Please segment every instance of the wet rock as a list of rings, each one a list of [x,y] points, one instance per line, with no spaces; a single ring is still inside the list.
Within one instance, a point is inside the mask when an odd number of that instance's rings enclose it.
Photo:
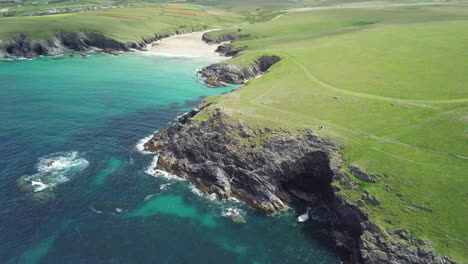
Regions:
[[[227,84],[219,80],[219,78],[215,77],[210,77],[205,79],[204,80],[204,81],[208,86],[213,87],[226,87],[227,85]]]

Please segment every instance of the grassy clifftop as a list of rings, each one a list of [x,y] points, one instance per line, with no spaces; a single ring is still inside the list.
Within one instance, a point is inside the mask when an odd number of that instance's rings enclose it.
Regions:
[[[0,18],[0,39],[6,39],[12,35],[20,32],[28,34],[31,39],[36,40],[47,39],[51,37],[51,33],[57,31],[67,31],[72,32],[87,31],[100,32],[107,36],[120,41],[134,41],[138,40],[142,37],[152,36],[156,33],[172,33],[177,30],[184,31],[196,29],[200,29],[204,27],[211,28],[226,26],[241,22],[242,16],[240,15],[208,7],[202,7],[190,5],[153,5],[113,9],[101,9],[76,13],[50,15],[42,16],[30,16],[8,17]]]
[[[276,54],[283,60],[274,65],[264,77],[249,82],[247,86],[233,93],[211,99],[215,103],[199,115],[204,116],[213,108],[221,105],[235,117],[261,127],[292,130],[310,129],[342,146],[347,166],[357,166],[369,173],[383,176],[374,184],[354,178],[360,185],[355,191],[343,188],[342,192],[354,203],[358,203],[364,189],[379,200],[381,205],[366,205],[372,220],[385,228],[403,228],[432,243],[439,254],[447,254],[462,262],[467,261],[468,234],[467,191],[468,151],[467,131],[468,119],[468,49],[468,6],[421,6],[375,9],[333,9],[283,14],[272,21],[240,26],[241,33],[244,37],[233,45],[249,47],[231,62],[245,65],[261,54]],[[351,174],[345,165],[343,170]]]

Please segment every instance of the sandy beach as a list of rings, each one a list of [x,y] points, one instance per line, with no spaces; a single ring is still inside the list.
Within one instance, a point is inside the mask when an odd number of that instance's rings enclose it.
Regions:
[[[196,32],[178,35],[163,39],[163,40],[152,43],[149,47],[146,53],[152,55],[166,56],[181,57],[200,57],[218,59],[225,59],[225,57],[221,56],[217,53],[215,51],[219,45],[212,45],[205,43],[202,39],[203,34],[208,31],[203,32]]]

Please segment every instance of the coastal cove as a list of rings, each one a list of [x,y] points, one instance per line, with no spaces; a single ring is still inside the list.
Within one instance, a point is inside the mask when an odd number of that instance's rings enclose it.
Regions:
[[[0,131],[0,170],[2,190],[0,220],[1,243],[0,258],[7,263],[170,263],[192,262],[197,263],[276,263],[339,263],[338,253],[333,252],[334,241],[329,240],[318,209],[314,220],[301,224],[296,222],[297,213],[291,211],[272,216],[261,215],[241,202],[205,196],[187,181],[154,173],[154,155],[140,152],[139,146],[146,136],[175,122],[178,117],[199,104],[202,97],[230,92],[235,86],[214,89],[208,87],[195,76],[198,69],[218,61],[213,59],[150,55],[143,53],[126,53],[118,57],[95,53],[88,57],[45,57],[27,61],[0,61],[0,74],[2,78],[0,122],[4,125]],[[37,192],[27,192],[17,182],[24,175],[36,177],[55,186],[44,190],[52,194],[38,199]],[[242,215],[246,224],[234,223],[228,213],[234,211]],[[47,165],[53,159],[55,164]]]

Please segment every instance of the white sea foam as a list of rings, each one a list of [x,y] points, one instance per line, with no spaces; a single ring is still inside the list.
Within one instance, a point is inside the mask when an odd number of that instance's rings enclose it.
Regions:
[[[145,143],[149,141],[153,137],[154,133],[142,139],[137,143],[136,148],[140,153],[145,154],[152,154],[152,152],[146,151],[145,152],[144,145]]]
[[[146,201],[150,199],[155,196],[154,194],[152,195],[148,195],[143,199]]]
[[[182,178],[172,174],[165,171],[156,169],[159,158],[159,154],[155,156],[154,156],[153,160],[145,172],[150,175],[156,177],[161,177],[165,178],[169,180],[185,180]]]
[[[233,207],[229,207],[225,209],[220,214],[224,217],[232,217],[230,218],[237,216],[241,216],[246,213],[242,210],[238,208]]]
[[[229,197],[227,200],[231,202],[237,203],[241,203],[241,201],[234,197]]]
[[[160,190],[164,191],[165,190],[166,190],[168,186],[172,185],[174,183],[164,183],[166,184],[161,184],[160,186]]]
[[[98,214],[102,214],[103,212],[94,208],[94,206],[90,206],[89,208],[95,213]]]
[[[31,182],[35,192],[39,192],[65,182],[69,181],[69,179],[77,173],[86,168],[90,164],[87,160],[79,157],[79,153],[75,151],[71,151],[69,152],[63,152],[55,153],[39,158],[39,162],[35,165],[38,171],[37,173],[26,178],[26,180]]]
[[[192,183],[190,183],[189,186],[190,191],[194,194],[200,197],[203,197],[209,199],[210,201],[214,201],[218,199],[218,197],[216,193],[213,193],[206,195]]]
[[[213,194],[208,195],[208,199],[212,201],[214,201],[218,199],[218,195],[217,197],[216,193],[211,193]]]
[[[36,165],[38,172],[49,172],[62,171],[67,170],[71,168],[76,168],[81,170],[89,165],[88,161],[82,158],[78,158],[78,152],[74,151],[69,152],[62,152],[56,153],[49,155],[40,158],[38,164]]]
[[[190,183],[189,186],[189,188],[193,194],[198,195],[196,196],[202,197],[204,196],[203,192],[198,189],[194,184]]]
[[[47,188],[49,186],[45,184],[40,181],[31,181],[32,186],[35,187],[35,192],[38,192],[43,190]]]
[[[182,117],[188,114],[190,112],[184,112],[183,114],[176,116],[175,121],[177,121]]]

